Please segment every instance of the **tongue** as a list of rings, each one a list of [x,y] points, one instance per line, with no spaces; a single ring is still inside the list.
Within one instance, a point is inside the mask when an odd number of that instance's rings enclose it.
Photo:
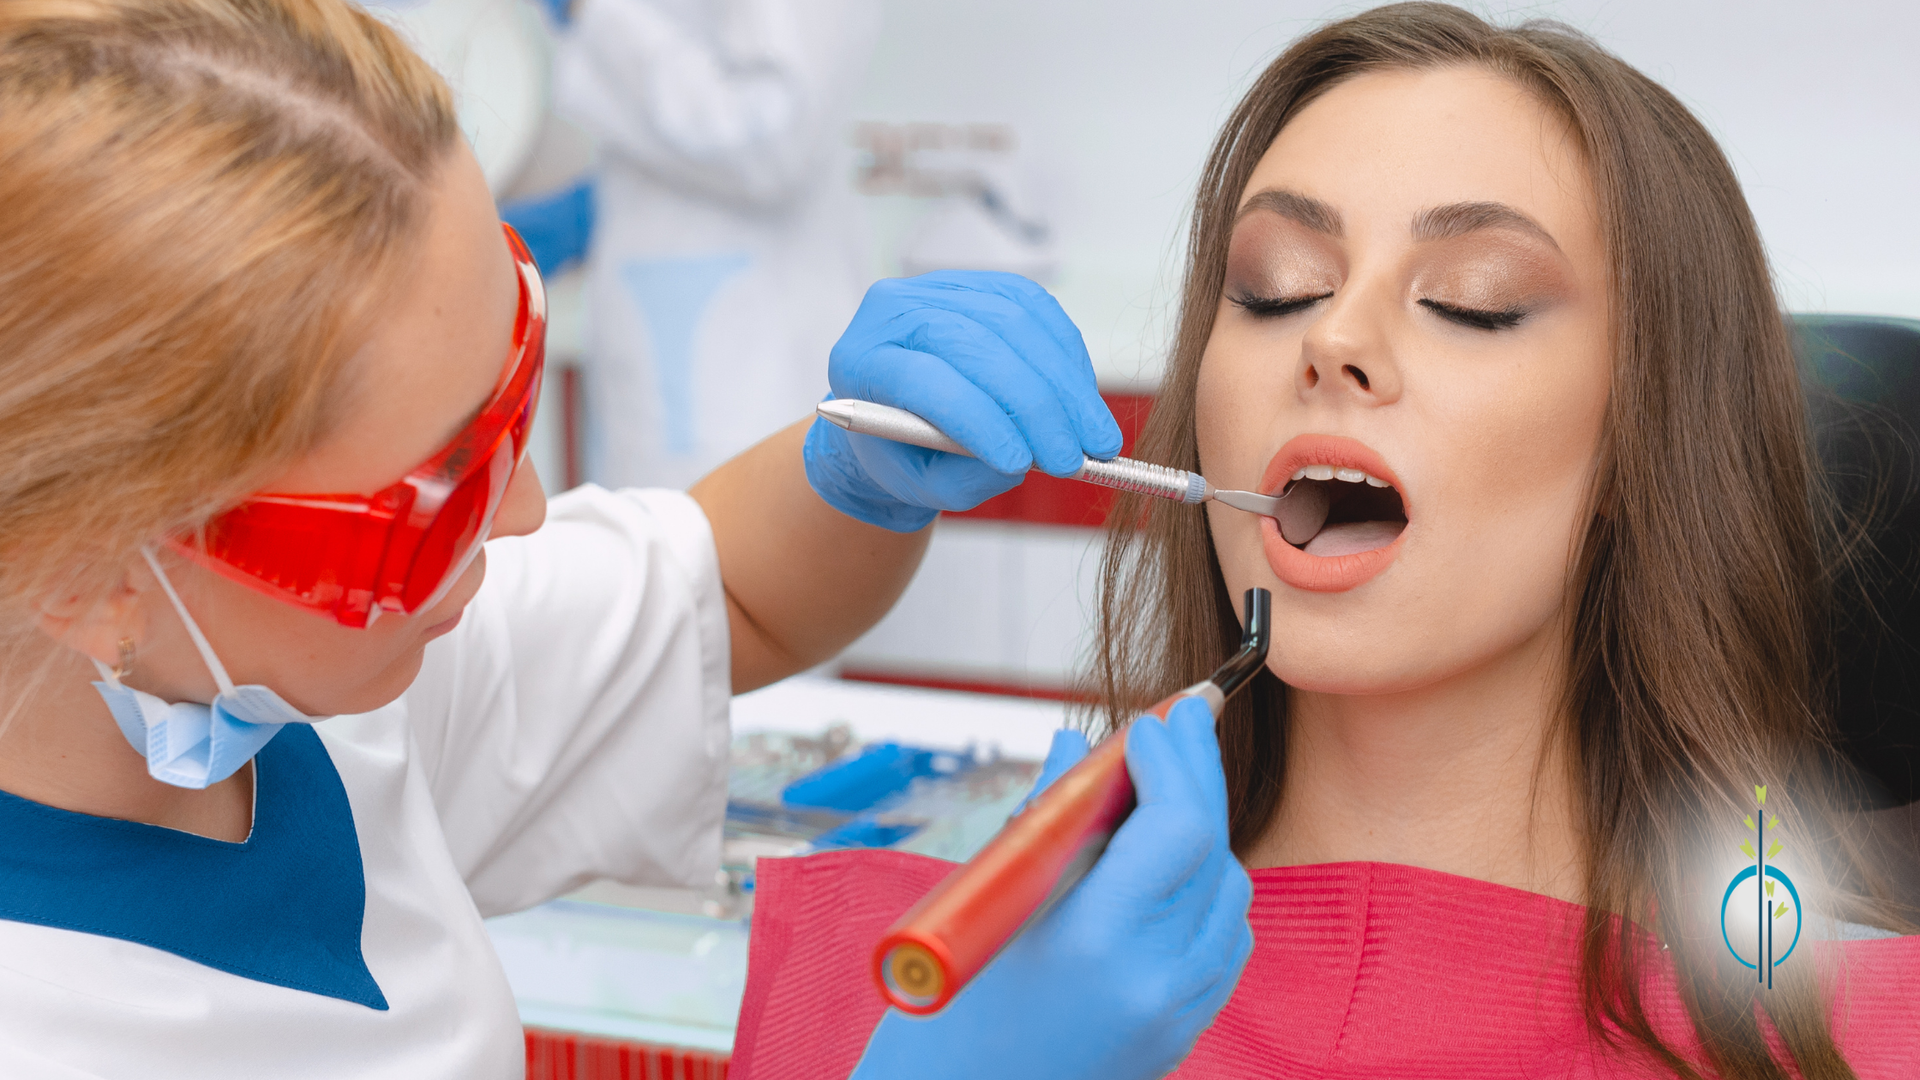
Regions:
[[[1367,521],[1363,522],[1346,522],[1327,525],[1304,546],[1305,553],[1321,557],[1329,557],[1352,554],[1373,550],[1390,545],[1406,525],[1400,521]]]

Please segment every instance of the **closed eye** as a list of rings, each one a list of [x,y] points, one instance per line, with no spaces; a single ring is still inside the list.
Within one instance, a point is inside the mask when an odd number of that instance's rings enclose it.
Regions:
[[[1528,313],[1525,309],[1489,310],[1466,308],[1447,304],[1431,299],[1422,299],[1417,302],[1444,319],[1457,324],[1487,331],[1497,331],[1511,328],[1519,324]]]
[[[1275,297],[1236,296],[1231,301],[1255,317],[1279,317],[1294,314],[1330,297],[1332,292],[1313,296],[1279,298]]]

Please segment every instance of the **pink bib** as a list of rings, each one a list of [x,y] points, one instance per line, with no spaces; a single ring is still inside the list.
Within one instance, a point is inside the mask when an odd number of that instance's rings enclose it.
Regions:
[[[1174,1076],[1181,1078],[1444,1078],[1450,1080],[1666,1076],[1650,1062],[1610,1050],[1590,1036],[1581,1010],[1571,942],[1584,909],[1549,897],[1453,875],[1389,863],[1345,863],[1256,870],[1250,920],[1257,944],[1235,995]],[[886,1008],[871,980],[871,949],[887,926],[950,870],[952,864],[915,855],[869,849],[759,862],[749,973],[730,1074],[737,1080],[845,1080]],[[1834,1022],[1843,1052],[1862,1080],[1920,1079],[1920,936],[1816,944],[1808,959],[1844,965]],[[1662,1033],[1683,1049],[1693,1044],[1670,974],[1662,971],[1645,992],[1646,1007]]]

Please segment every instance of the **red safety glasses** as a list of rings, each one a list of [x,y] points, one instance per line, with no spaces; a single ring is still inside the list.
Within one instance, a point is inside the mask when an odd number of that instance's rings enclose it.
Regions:
[[[515,469],[525,454],[543,373],[546,307],[543,284],[531,254],[512,227],[503,225],[519,277],[519,305],[505,368],[496,393],[472,423],[447,446],[395,484],[372,495],[258,494],[209,523],[200,542],[176,545],[203,564],[231,578],[355,628],[365,627],[383,612],[417,614],[441,600],[482,548]]]

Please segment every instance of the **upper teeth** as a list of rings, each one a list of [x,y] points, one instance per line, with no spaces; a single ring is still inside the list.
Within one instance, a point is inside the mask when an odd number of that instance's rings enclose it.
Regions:
[[[1356,483],[1364,482],[1370,486],[1381,488],[1391,487],[1389,483],[1359,469],[1342,467],[1338,468],[1330,465],[1311,465],[1296,470],[1291,479],[1296,481],[1303,479],[1326,481],[1337,479],[1345,482]]]

